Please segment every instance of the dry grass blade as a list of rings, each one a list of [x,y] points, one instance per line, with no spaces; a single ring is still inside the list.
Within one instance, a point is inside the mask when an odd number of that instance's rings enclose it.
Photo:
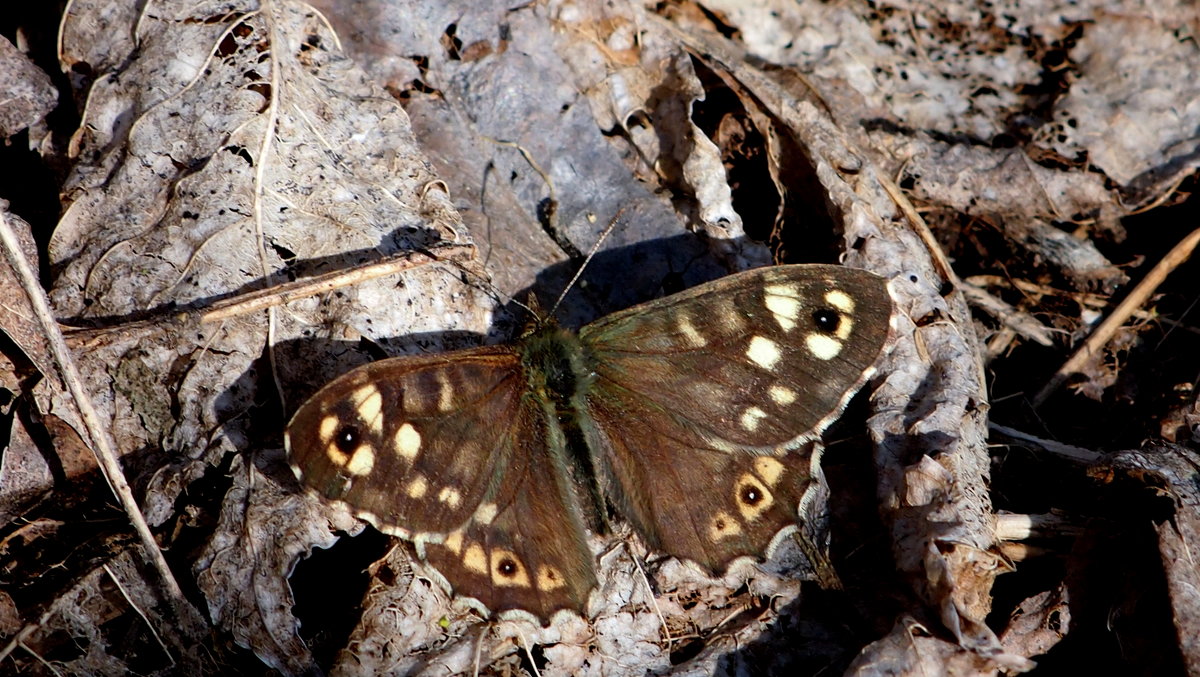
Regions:
[[[1195,229],[1183,239],[1154,266],[1145,277],[1114,310],[1111,314],[1102,321],[1087,339],[1056,372],[1033,400],[1033,406],[1040,407],[1073,374],[1079,372],[1104,346],[1132,314],[1144,304],[1174,270],[1189,258],[1200,241],[1200,229]]]

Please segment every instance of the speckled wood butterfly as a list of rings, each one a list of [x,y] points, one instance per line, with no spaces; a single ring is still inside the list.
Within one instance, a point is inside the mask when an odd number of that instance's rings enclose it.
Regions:
[[[293,470],[303,483],[326,499],[342,502],[381,531],[408,539],[459,595],[492,613],[549,619],[559,609],[584,613],[596,579],[584,528],[605,532],[609,514],[628,520],[650,547],[719,572],[736,558],[762,556],[796,526],[798,503],[812,481],[812,444],[874,370],[888,340],[894,306],[885,280],[869,272],[832,265],[786,265],[749,270],[607,316],[572,333],[547,322],[538,323],[513,343],[432,355],[387,359],[357,368],[327,384],[297,411],[284,436]]]

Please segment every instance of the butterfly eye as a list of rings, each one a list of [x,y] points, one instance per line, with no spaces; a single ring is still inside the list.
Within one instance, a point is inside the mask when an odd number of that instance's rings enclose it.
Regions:
[[[841,315],[837,310],[829,308],[821,308],[814,311],[812,316],[814,322],[819,329],[826,333],[832,334],[836,332],[841,322]]]
[[[357,427],[353,426],[344,426],[338,430],[335,439],[335,444],[340,451],[345,454],[349,454],[354,451],[360,446],[361,438],[361,434]]]

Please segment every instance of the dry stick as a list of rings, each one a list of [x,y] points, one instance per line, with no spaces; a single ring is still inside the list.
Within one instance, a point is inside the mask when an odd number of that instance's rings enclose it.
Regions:
[[[405,252],[383,260],[302,280],[286,283],[225,299],[200,310],[165,312],[152,318],[121,324],[113,327],[67,330],[67,341],[75,348],[91,347],[99,342],[135,337],[150,333],[169,323],[184,324],[193,321],[203,324],[220,321],[345,287],[437,261],[462,262],[471,258],[474,247],[466,245],[449,245],[424,252]]]
[[[1086,464],[1095,464],[1104,458],[1104,454],[1092,450],[1047,439],[1037,437],[1028,433],[993,422],[989,422],[989,429],[1018,441],[1025,442],[1036,445],[1046,451],[1075,462]]]
[[[176,665],[174,658],[147,615],[140,607],[128,590],[125,587],[107,563],[102,565],[103,570],[105,571],[129,604],[142,619],[151,634],[168,658],[173,669]]]
[[[1171,272],[1189,258],[1200,241],[1200,228],[1190,233],[1159,261],[1145,277],[1095,330],[1067,361],[1057,371],[1033,399],[1033,407],[1040,407],[1071,375],[1079,372],[1103,347],[1132,314],[1153,294]]]
[[[48,301],[36,277],[21,252],[14,232],[5,217],[0,214],[0,242],[29,299],[32,308],[48,343],[50,351],[75,403],[92,443],[91,447],[108,484],[120,502],[141,542],[144,556],[151,567],[160,577],[168,599],[181,623],[188,617],[189,605],[157,544],[124,476],[112,446],[87,394],[83,389],[81,377],[57,323],[50,312]]]

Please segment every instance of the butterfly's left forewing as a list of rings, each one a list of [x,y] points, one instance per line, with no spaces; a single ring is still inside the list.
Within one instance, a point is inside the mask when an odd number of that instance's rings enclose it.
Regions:
[[[583,430],[616,505],[658,549],[719,570],[736,556],[762,554],[780,531],[795,523],[797,506],[811,480],[810,455],[805,452],[870,374],[888,339],[893,306],[885,280],[866,272],[832,266],[778,266],[745,272],[603,318],[580,331],[580,338],[595,376],[576,404]]]

